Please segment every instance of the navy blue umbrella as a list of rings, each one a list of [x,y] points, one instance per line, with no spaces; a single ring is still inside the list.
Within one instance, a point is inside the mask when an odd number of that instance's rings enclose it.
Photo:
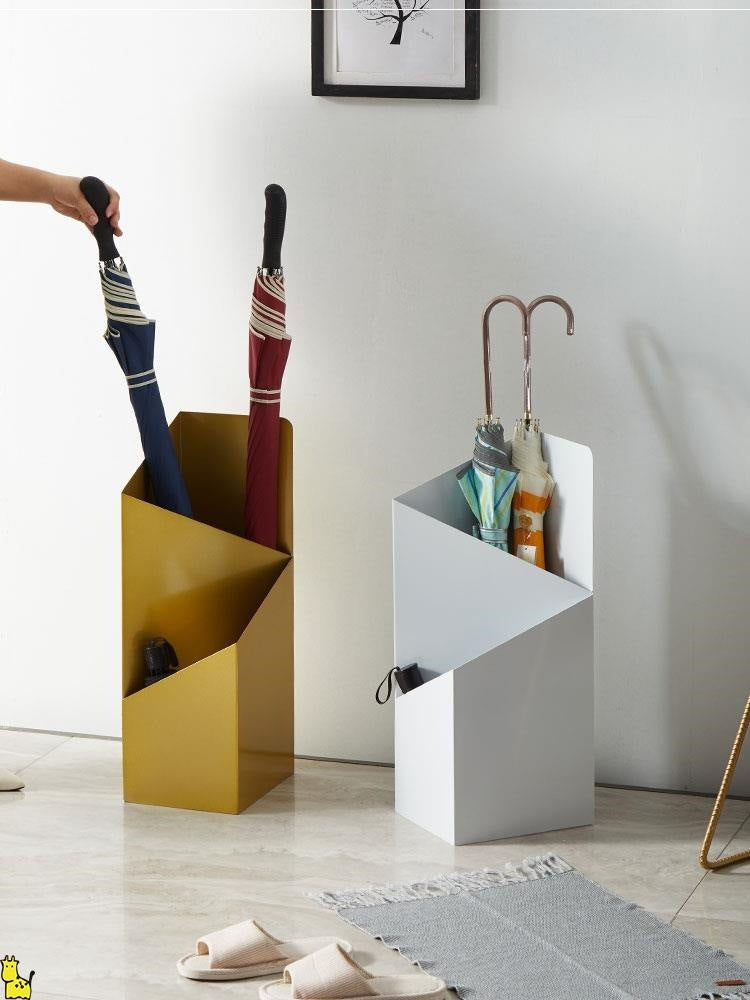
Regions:
[[[154,501],[159,506],[179,514],[192,517],[192,509],[168,426],[154,368],[155,323],[142,313],[134,291],[131,279],[114,243],[111,226],[105,214],[109,199],[107,188],[99,178],[85,177],[79,186],[100,221],[92,228],[99,247],[101,281],[107,319],[105,338],[116,357],[125,377],[139,429]]]

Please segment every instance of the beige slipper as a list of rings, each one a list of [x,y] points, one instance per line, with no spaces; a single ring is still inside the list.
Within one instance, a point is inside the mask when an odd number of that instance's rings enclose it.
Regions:
[[[14,774],[4,768],[0,767],[0,792],[5,791],[15,791],[23,789],[25,786],[24,782]]]
[[[336,944],[333,944],[286,967],[283,979],[261,985],[259,992],[260,1000],[295,1000],[314,997],[318,1000],[368,1000],[374,996],[383,1000],[443,1000],[447,985],[438,978],[427,975],[396,975],[376,977],[367,972]]]
[[[271,935],[255,920],[248,920],[204,936],[197,941],[195,954],[183,957],[177,963],[177,971],[185,978],[206,981],[230,981],[265,976],[280,972],[291,962],[301,959],[328,946],[341,950],[342,954],[351,951],[351,945],[346,941],[333,937],[317,937],[281,941]]]

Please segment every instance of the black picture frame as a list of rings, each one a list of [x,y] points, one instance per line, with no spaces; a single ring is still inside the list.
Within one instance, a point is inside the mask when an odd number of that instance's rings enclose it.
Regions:
[[[480,0],[468,0],[465,4],[465,78],[463,87],[423,86],[400,85],[396,86],[340,84],[325,83],[325,46],[324,16],[326,5],[325,0],[311,0],[311,60],[312,80],[311,93],[315,96],[424,99],[475,100],[480,97]],[[327,7],[333,6],[330,0]]]

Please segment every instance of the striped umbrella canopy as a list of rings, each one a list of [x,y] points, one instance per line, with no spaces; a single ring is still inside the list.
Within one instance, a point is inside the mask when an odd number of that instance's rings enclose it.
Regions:
[[[104,214],[110,197],[105,186],[98,178],[86,177],[81,183],[81,189],[100,220],[94,228],[100,252],[100,276],[107,319],[105,338],[124,374],[139,429],[154,502],[158,506],[188,517],[192,516],[191,506],[167,422],[154,368],[155,322],[144,315],[139,305],[129,273],[114,244],[110,225]]]
[[[245,522],[246,537],[268,547],[276,548],[278,531],[278,477],[280,404],[282,380],[292,340],[286,330],[286,308],[283,270],[281,266],[281,251],[286,215],[286,194],[279,185],[269,185],[265,190],[266,203],[263,262],[256,275],[252,296],[249,341],[250,406],[248,434]]]
[[[475,536],[503,551],[508,552],[508,531],[511,514],[511,506],[519,472],[511,466],[504,439],[504,429],[497,420],[486,423],[480,423],[476,431],[473,458],[471,463],[457,473],[459,485],[469,506],[477,521],[472,530]]]

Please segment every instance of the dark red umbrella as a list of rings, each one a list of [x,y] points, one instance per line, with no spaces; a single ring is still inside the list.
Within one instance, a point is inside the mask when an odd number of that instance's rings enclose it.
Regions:
[[[279,185],[271,184],[265,190],[266,202],[263,261],[257,272],[253,289],[249,338],[250,407],[248,439],[245,520],[245,533],[249,539],[272,548],[277,547],[278,515],[278,476],[280,397],[282,381],[291,341],[286,331],[284,279],[281,263],[281,251],[286,215],[286,194]]]

